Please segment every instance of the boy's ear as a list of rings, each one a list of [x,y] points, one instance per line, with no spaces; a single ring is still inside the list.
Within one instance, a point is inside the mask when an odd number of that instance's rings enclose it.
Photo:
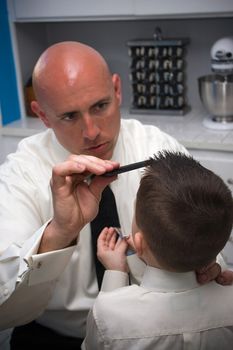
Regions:
[[[133,236],[135,250],[136,252],[139,257],[143,257],[142,256],[144,252],[144,239],[143,234],[139,231],[135,233],[134,234],[134,238]]]

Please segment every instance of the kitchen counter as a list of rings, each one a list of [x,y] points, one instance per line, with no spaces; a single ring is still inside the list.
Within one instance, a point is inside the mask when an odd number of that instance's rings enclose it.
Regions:
[[[18,143],[22,138],[21,137],[11,136],[4,136],[0,134],[0,164],[4,162],[6,155],[15,151],[17,147]]]
[[[226,130],[214,130],[206,128],[203,124],[203,119],[209,115],[203,111],[193,110],[183,116],[170,116],[164,115],[164,116],[144,114],[131,114],[127,109],[122,109],[122,118],[135,118],[146,124],[152,124],[157,126],[169,134],[173,136],[181,143],[188,148],[224,151],[233,151],[233,130],[228,131]],[[45,129],[42,123],[36,118],[32,118],[28,117],[23,120],[14,122],[5,126],[2,130],[2,135],[25,137]]]
[[[217,130],[209,129],[203,125],[203,119],[209,115],[201,111],[193,110],[183,116],[163,116],[139,114],[134,115],[127,112],[123,111],[122,116],[129,118],[135,118],[146,124],[151,124],[155,125],[161,129],[174,137],[182,144],[187,148],[207,150],[226,151],[233,152],[233,130]]]
[[[207,113],[193,109],[190,112],[183,116],[170,116],[164,115],[164,116],[144,114],[131,114],[127,109],[122,109],[122,118],[135,118],[146,124],[150,124],[158,126],[162,130],[173,136],[187,148],[205,150],[209,150],[233,152],[233,130],[214,130],[206,128],[203,124],[203,119],[209,115]],[[14,122],[1,129],[3,135],[7,136],[26,137],[41,131],[45,129],[45,128],[41,121],[36,118],[28,117],[23,120]]]

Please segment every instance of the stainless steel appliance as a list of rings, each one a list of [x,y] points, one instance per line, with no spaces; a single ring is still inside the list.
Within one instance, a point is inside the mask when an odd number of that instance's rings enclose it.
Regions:
[[[210,114],[207,118],[204,119],[203,123],[206,127],[214,129],[229,130],[233,129],[233,37],[226,37],[215,42],[211,49],[211,67],[213,74],[202,76],[198,78],[199,95],[204,106]]]

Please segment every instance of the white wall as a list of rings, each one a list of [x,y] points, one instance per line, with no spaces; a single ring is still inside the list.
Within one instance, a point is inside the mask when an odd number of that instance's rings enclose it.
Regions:
[[[216,40],[224,36],[233,35],[233,18],[210,18],[208,19],[195,19],[143,20],[107,21],[81,22],[63,22],[41,23],[17,23],[16,26],[18,34],[18,42],[21,60],[22,74],[24,82],[27,80],[31,73],[34,64],[39,54],[49,45],[56,42],[66,40],[78,40],[91,45],[100,51],[108,61],[112,70],[118,72],[121,76],[123,83],[123,106],[128,107],[130,103],[131,94],[128,76],[128,69],[129,59],[127,53],[127,49],[126,42],[131,39],[147,39],[152,37],[155,27],[159,26],[162,30],[164,37],[189,37],[191,41],[187,49],[187,91],[188,101],[191,107],[196,107],[203,108],[199,98],[197,84],[197,77],[201,75],[210,73],[210,48]]]

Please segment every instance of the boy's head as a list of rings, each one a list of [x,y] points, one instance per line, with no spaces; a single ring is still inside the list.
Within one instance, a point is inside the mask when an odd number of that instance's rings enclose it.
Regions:
[[[226,243],[231,233],[233,218],[233,201],[231,193],[220,177],[202,166],[191,157],[178,153],[163,152],[153,158],[151,165],[147,167],[141,181],[136,200],[135,219],[137,227],[142,233],[146,243],[159,265],[166,269],[181,272],[195,270],[206,265],[215,259]]]

